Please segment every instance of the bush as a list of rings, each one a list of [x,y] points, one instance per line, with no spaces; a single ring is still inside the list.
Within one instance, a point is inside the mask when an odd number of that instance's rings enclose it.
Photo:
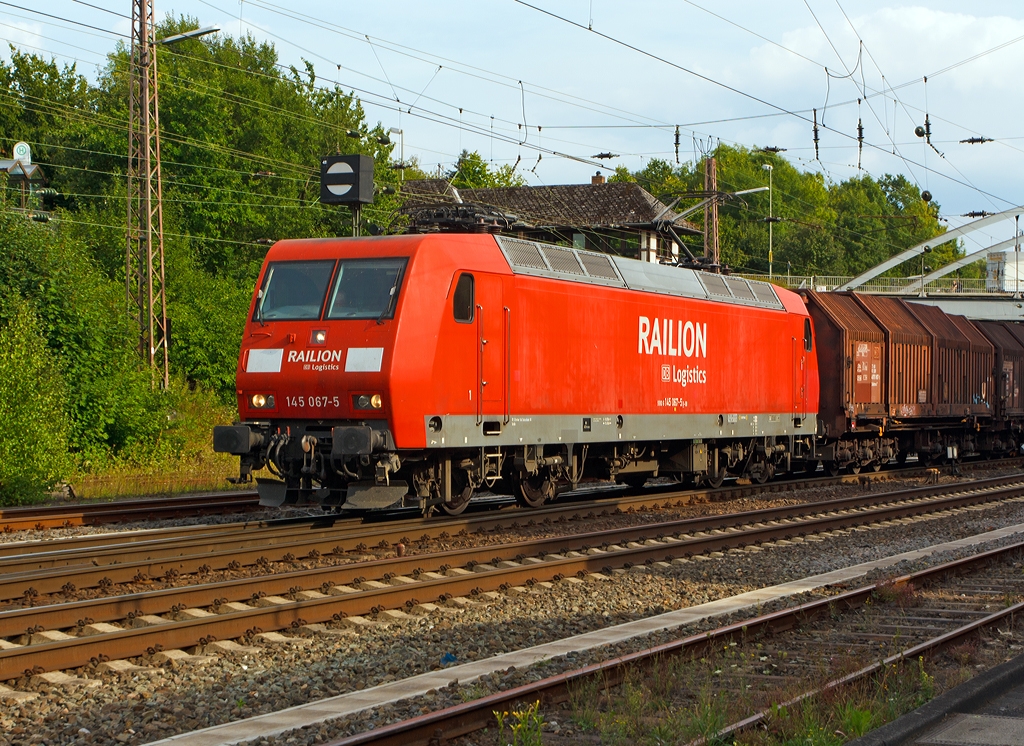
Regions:
[[[40,332],[38,319],[26,304],[21,304],[7,325],[0,329],[0,423],[4,423],[0,431],[0,505],[22,504],[40,499],[69,473],[71,463],[68,448],[69,421],[65,409],[65,387],[63,378]]]

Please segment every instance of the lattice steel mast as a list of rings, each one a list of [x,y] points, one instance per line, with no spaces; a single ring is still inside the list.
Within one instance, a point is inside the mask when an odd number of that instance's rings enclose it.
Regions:
[[[132,35],[129,70],[129,132],[127,186],[127,205],[126,289],[130,312],[137,316],[139,331],[139,351],[153,372],[154,386],[158,380],[164,389],[169,385],[169,376],[160,154],[157,77],[153,0],[133,0],[132,19]]]

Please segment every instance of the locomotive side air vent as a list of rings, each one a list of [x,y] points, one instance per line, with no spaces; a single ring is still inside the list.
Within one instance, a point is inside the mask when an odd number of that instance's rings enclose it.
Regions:
[[[494,236],[515,274],[523,274],[609,286],[626,287],[625,283],[609,257],[599,254],[558,246],[503,236]]]
[[[755,296],[747,283],[747,281],[741,278],[727,277],[723,279],[732,292],[733,297],[743,300],[755,300]]]
[[[572,250],[560,248],[552,246],[545,246],[543,250],[552,270],[558,272],[563,272],[576,275],[585,275],[584,270],[582,266]]]
[[[749,281],[749,285],[758,301],[765,304],[781,308],[782,304],[778,298],[772,285],[768,283],[753,281]]]
[[[732,295],[722,276],[714,274],[702,273],[700,278],[705,288],[711,296],[731,298]]]
[[[525,267],[542,270],[549,269],[538,246],[534,243],[518,239],[501,237],[500,243],[513,267]]]
[[[595,277],[617,280],[618,278],[611,260],[607,257],[598,254],[579,252],[578,256],[589,275]]]

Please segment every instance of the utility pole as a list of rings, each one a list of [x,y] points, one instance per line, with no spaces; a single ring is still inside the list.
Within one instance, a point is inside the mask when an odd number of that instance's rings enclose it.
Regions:
[[[152,384],[167,388],[169,383],[167,319],[165,280],[157,77],[153,0],[133,0],[131,45],[129,69],[129,130],[128,134],[126,292],[130,311],[137,319],[139,331],[139,352],[152,371]]]
[[[718,223],[718,199],[714,198],[704,208],[704,256],[710,258],[710,263],[716,266],[720,265],[719,256]],[[716,160],[713,156],[705,158],[704,189],[706,193],[717,195],[717,183]]]
[[[763,164],[762,169],[767,170],[769,175],[769,215],[767,220],[769,227],[769,247],[768,252],[769,274],[769,281],[773,281],[773,223],[776,222],[773,215],[772,192],[772,182],[773,166],[770,164]]]

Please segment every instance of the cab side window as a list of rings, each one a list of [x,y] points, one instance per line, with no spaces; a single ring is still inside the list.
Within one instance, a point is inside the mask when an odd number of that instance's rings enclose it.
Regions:
[[[811,322],[809,318],[805,318],[804,323],[804,349],[807,351],[812,351],[813,347],[813,342]]]
[[[453,310],[454,318],[457,322],[468,323],[474,321],[474,280],[473,275],[464,272],[459,278],[455,289],[453,303]]]

